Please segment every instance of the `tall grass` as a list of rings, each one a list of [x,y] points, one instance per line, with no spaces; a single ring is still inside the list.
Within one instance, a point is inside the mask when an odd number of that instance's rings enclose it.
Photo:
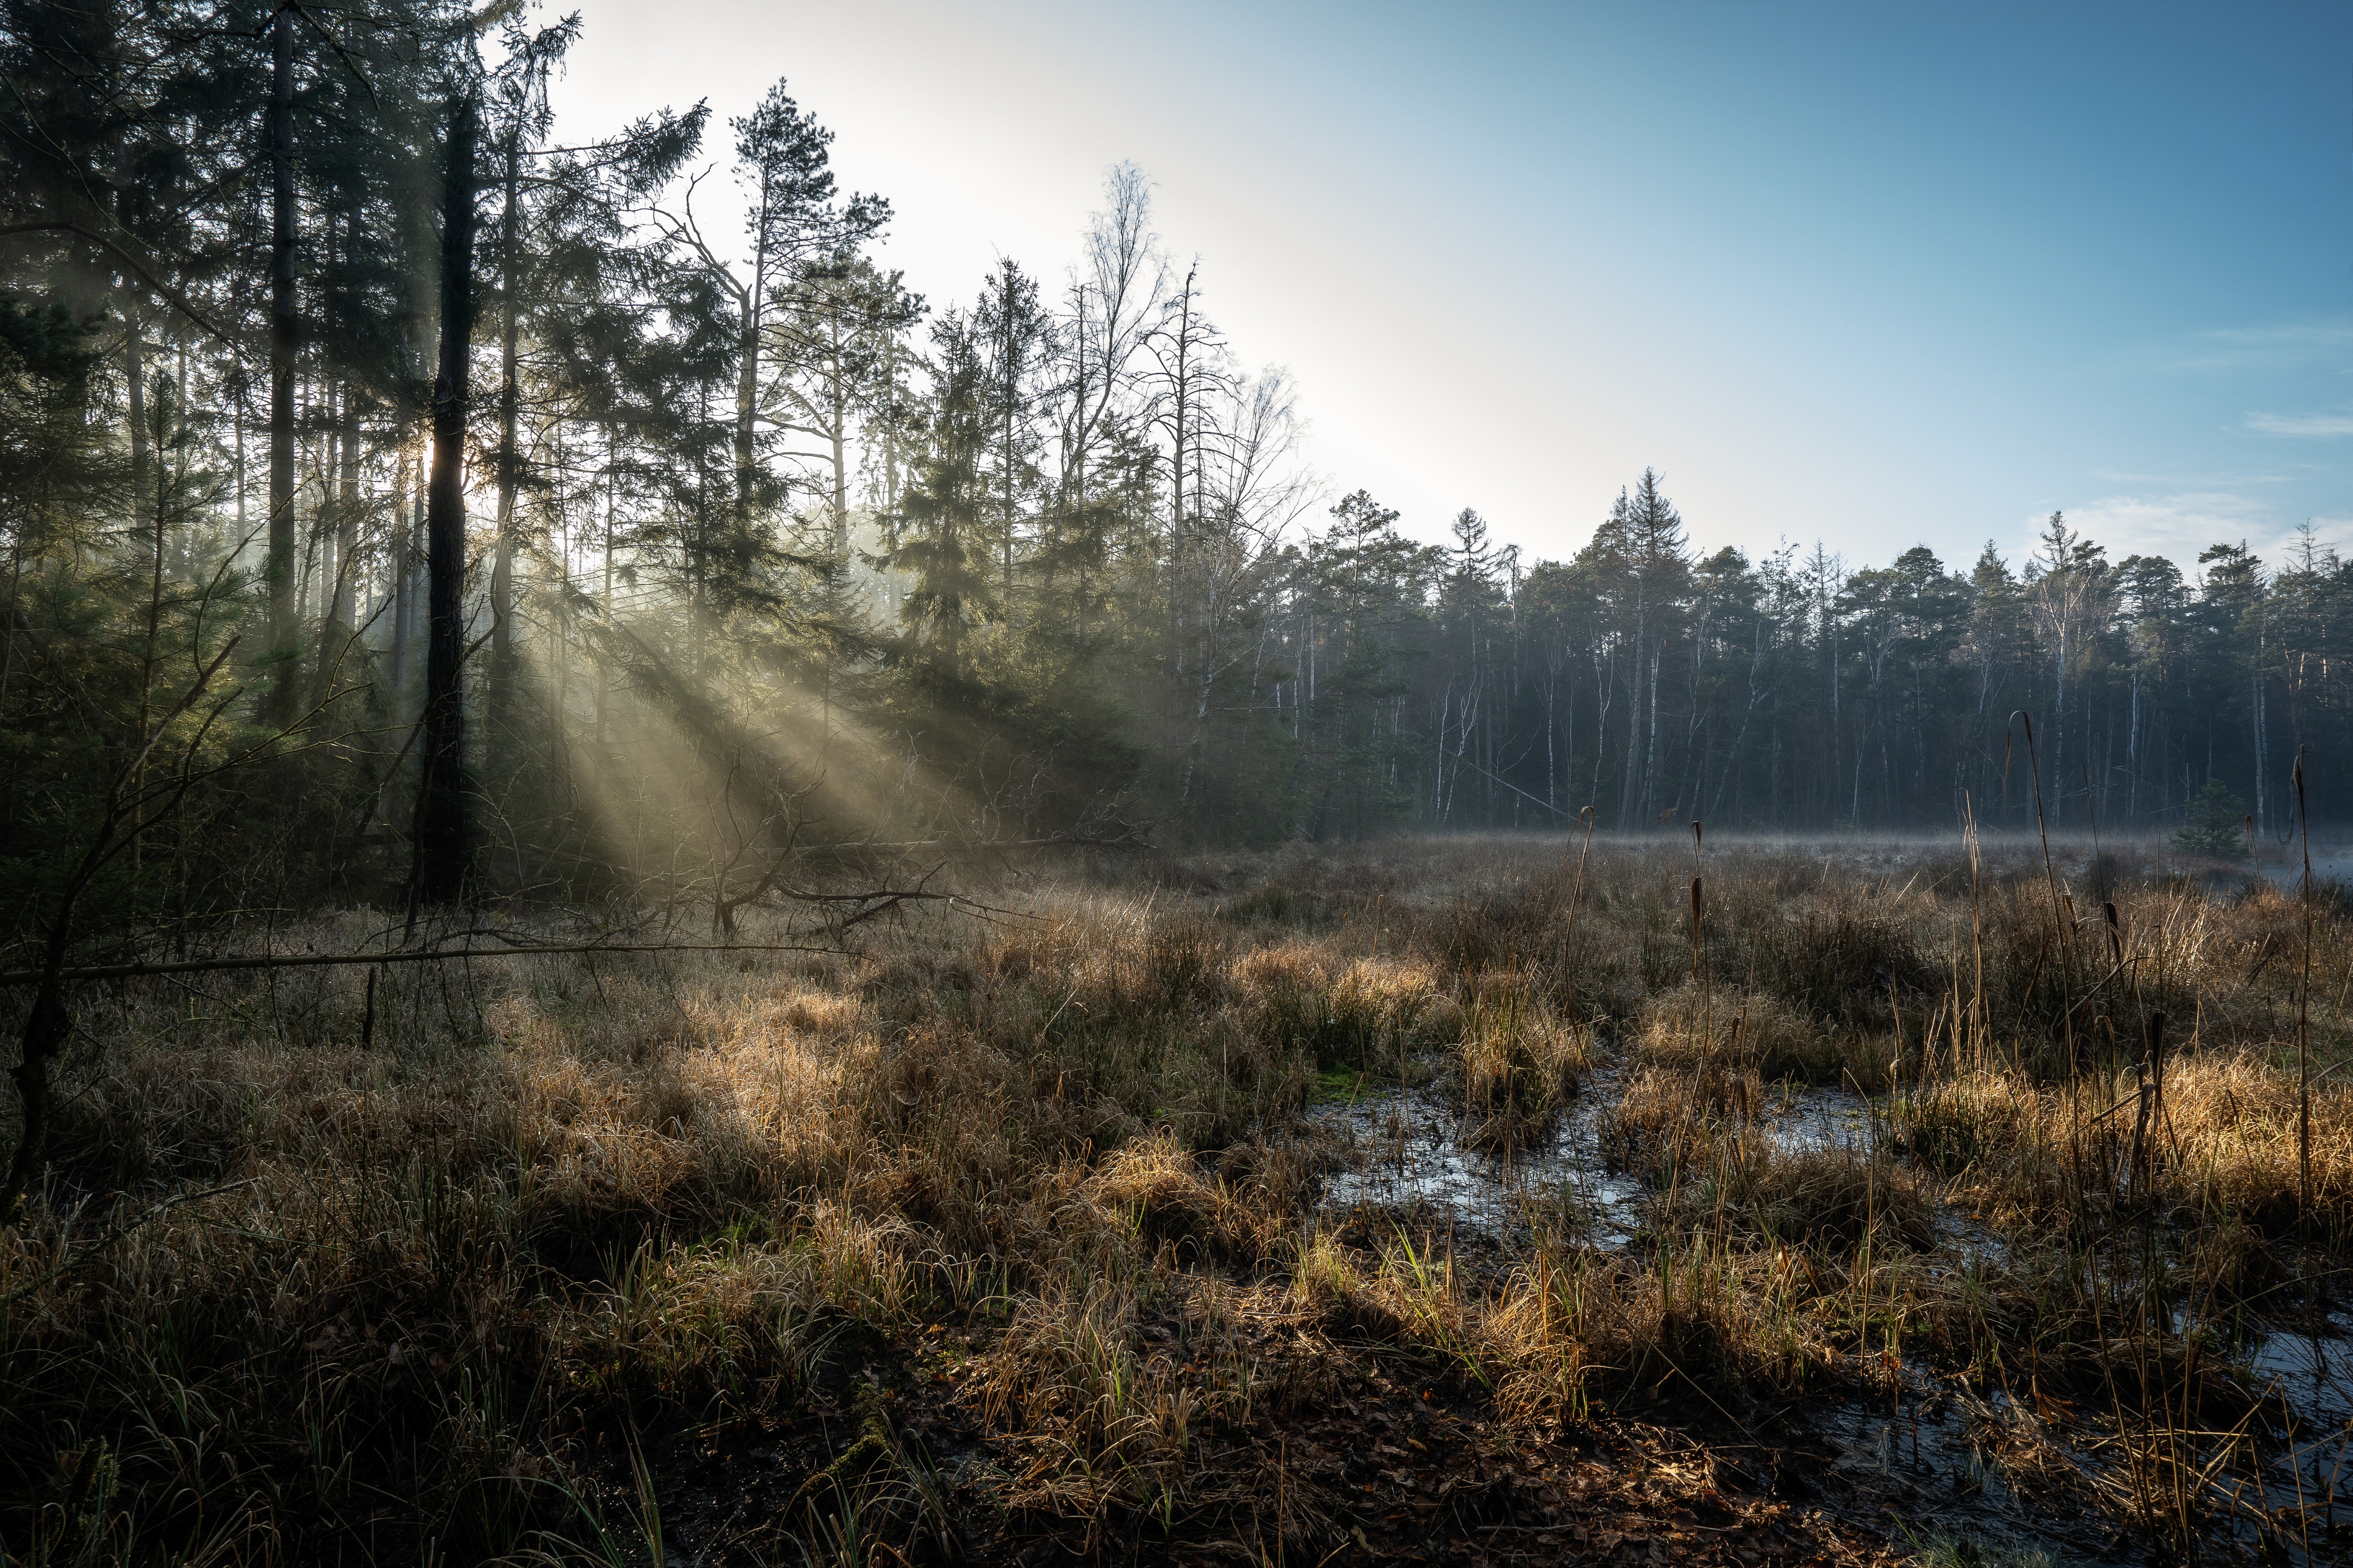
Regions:
[[[2118,847],[1851,847],[1841,855],[1715,838],[1705,848],[1594,843],[1579,833],[1557,852],[1510,840],[1427,841],[1030,878],[1020,911],[996,924],[919,910],[838,955],[518,956],[365,974],[244,974],[199,991],[131,980],[86,997],[46,1180],[27,1224],[0,1238],[0,1553],[18,1561],[629,1558],[678,1548],[664,1442],[797,1411],[827,1410],[828,1451],[741,1545],[756,1555],[944,1557],[1023,1529],[1103,1552],[1152,1531],[1321,1559],[1358,1526],[1349,1498],[1287,1458],[1286,1414],[1317,1406],[1369,1356],[1410,1363],[1487,1413],[1499,1440],[1665,1399],[1740,1429],[1756,1397],[1889,1387],[1907,1365],[1940,1370],[1986,1409],[1987,1454],[2102,1478],[2090,1494],[2179,1549],[2242,1517],[2262,1394],[2232,1360],[2251,1331],[2316,1308],[2353,1234],[2353,1090],[2345,1086],[2353,918],[2324,891],[2210,886]],[[1320,1182],[1344,1152],[1317,1107],[1408,1086],[1451,1098],[1473,1142],[1508,1158],[1549,1146],[1586,1093],[1606,1150],[1644,1185],[1640,1237],[1607,1252],[1564,1226],[1464,1248],[1419,1216],[1327,1214]],[[968,1412],[982,1457],[951,1478],[892,1402],[921,1387]],[[1808,1095],[1848,1095],[1850,1131],[1821,1136]],[[366,922],[353,913],[284,938],[326,948]]]

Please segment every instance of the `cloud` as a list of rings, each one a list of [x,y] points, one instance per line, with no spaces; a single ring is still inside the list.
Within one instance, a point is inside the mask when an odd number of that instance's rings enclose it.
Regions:
[[[2088,477],[2100,483],[2117,487],[2166,489],[2178,493],[2186,491],[2238,493],[2248,489],[2287,484],[2295,479],[2293,474],[2245,469],[2182,468],[2169,470],[2155,469],[2145,471],[2112,468],[2094,469]]]
[[[2328,439],[2353,436],[2353,414],[2323,414],[2287,416],[2256,412],[2246,416],[2247,427],[2260,434],[2291,437]]]
[[[2190,572],[2200,551],[2215,542],[2244,541],[2268,562],[2276,563],[2302,519],[2283,519],[2275,501],[2231,490],[2183,490],[2166,495],[2113,495],[2063,509],[2069,524],[2105,548],[2112,562],[2134,553],[2162,554]],[[2029,556],[2048,514],[2047,510],[2027,521],[2013,535],[2012,561]],[[2341,519],[2315,518],[2325,541],[2342,537]]]
[[[2268,327],[2211,330],[2189,334],[2174,353],[2166,356],[2174,370],[2201,372],[2235,372],[2274,370],[2321,363],[2337,363],[2353,346],[2353,321],[2342,319],[2279,324]]]

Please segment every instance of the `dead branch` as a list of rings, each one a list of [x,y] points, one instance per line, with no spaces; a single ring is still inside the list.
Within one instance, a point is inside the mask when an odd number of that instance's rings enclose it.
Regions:
[[[224,971],[361,965],[543,955],[674,952],[807,952],[840,956],[840,947],[803,943],[590,943],[543,944],[519,943],[498,948],[463,948],[331,954],[241,955],[208,959],[82,966],[61,969],[56,976],[60,982],[132,978]],[[44,977],[41,970],[0,971],[0,989],[37,984]]]

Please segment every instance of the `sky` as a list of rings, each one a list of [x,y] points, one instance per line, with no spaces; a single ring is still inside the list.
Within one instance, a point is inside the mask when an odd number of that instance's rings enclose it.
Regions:
[[[887,195],[897,215],[881,257],[936,305],[968,301],[998,255],[1061,280],[1112,163],[1132,159],[1155,180],[1155,226],[1173,258],[1198,258],[1207,308],[1246,365],[1287,368],[1309,423],[1304,458],[1335,498],[1362,487],[1431,541],[1465,505],[1534,558],[1568,556],[1645,467],[1657,468],[1700,548],[1823,544],[1859,567],[1923,542],[1963,568],[1989,540],[2015,560],[2054,510],[2120,557],[2246,540],[2275,563],[2302,523],[2353,554],[2353,7],[2341,5],[1618,3],[1535,5],[1007,0],[576,0],[586,27],[554,99],[565,139],[707,99],[715,116],[702,216],[726,210],[727,117],[747,111],[777,79],[829,129],[843,187]]]

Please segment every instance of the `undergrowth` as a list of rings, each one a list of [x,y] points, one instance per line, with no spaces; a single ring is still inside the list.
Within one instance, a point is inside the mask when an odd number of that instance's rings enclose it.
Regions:
[[[676,1547],[679,1446],[826,1412],[803,1468],[702,1549],[755,1562],[984,1557],[1033,1535],[1105,1554],[1137,1542],[1228,1539],[1321,1560],[1366,1541],[1364,1471],[1293,1462],[1288,1424],[1390,1386],[1479,1412],[1499,1450],[1679,1397],[1738,1426],[1764,1395],[1877,1386],[1915,1363],[1984,1405],[1989,1464],[2081,1474],[2094,1504],[2175,1545],[2239,1526],[2214,1432],[2250,1434],[2260,1398],[2231,1357],[2254,1314],[2316,1313],[2353,1224],[2353,1094],[2341,1080],[2353,922],[2334,900],[2316,911],[2306,1052],[2320,1080],[2303,1089],[2295,1033],[2305,910],[2293,896],[2105,865],[2092,913],[2089,869],[1929,858],[1831,865],[1763,847],[1711,851],[1694,926],[1688,852],[1606,847],[1583,867],[1524,840],[1431,842],[1060,875],[992,924],[914,911],[832,954],[550,956],[112,983],[84,993],[50,1167],[26,1223],[0,1239],[0,1555],[8,1563],[657,1559]],[[1648,1194],[1635,1244],[1608,1250],[1565,1225],[1466,1253],[1414,1215],[1329,1210],[1322,1177],[1347,1155],[1313,1103],[1400,1088],[1454,1099],[1472,1144],[1504,1155],[1553,1139],[1581,1094],[1606,1094],[1598,1136]],[[1859,1097],[1853,1137],[1798,1137],[1787,1108],[1812,1088]],[[289,949],[351,947],[378,923],[353,911],[282,937]],[[1963,1217],[1988,1244],[1957,1267],[1947,1231]]]

